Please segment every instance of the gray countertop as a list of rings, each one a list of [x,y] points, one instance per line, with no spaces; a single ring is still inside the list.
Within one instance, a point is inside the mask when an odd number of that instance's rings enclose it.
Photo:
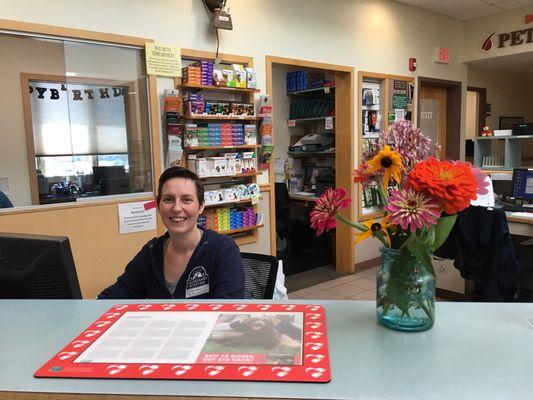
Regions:
[[[533,399],[533,387],[530,382],[533,363],[533,330],[527,323],[524,317],[533,317],[533,304],[457,303],[439,302],[436,306],[436,324],[430,331],[416,333],[395,332],[376,324],[375,302],[359,301],[313,301],[314,304],[323,304],[326,310],[332,381],[326,384],[259,382],[121,380],[85,379],[56,379],[34,378],[33,373],[90,324],[113,305],[127,301],[63,300],[2,300],[0,312],[0,392],[26,392],[139,395],[207,396],[328,399]]]

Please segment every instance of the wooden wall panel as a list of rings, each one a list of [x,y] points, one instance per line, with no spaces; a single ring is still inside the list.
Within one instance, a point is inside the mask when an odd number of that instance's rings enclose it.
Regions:
[[[62,208],[22,213],[0,213],[0,232],[21,233],[68,236],[70,241],[82,293],[84,298],[93,298],[104,288],[115,281],[116,277],[123,272],[125,266],[149,239],[157,235],[155,230],[122,235],[118,234],[118,209],[117,204],[108,203],[100,205],[93,205],[81,207]]]

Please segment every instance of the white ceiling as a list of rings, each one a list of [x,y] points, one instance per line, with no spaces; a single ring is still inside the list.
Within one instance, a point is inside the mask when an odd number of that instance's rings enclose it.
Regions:
[[[396,1],[405,4],[417,7],[436,13],[445,15],[463,21],[476,18],[494,14],[527,6],[533,5],[533,0],[394,0]]]

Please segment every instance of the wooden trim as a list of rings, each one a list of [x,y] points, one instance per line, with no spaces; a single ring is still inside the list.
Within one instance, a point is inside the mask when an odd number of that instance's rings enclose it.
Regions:
[[[260,186],[259,184],[260,190],[260,192],[271,192],[271,185],[269,184],[261,184]]]
[[[478,110],[478,129],[475,136],[479,136],[482,130],[486,123],[486,100],[487,92],[486,88],[483,88],[468,86],[467,91],[477,92],[478,96],[478,100],[477,104]]]
[[[165,395],[159,395],[155,396],[151,395],[137,395],[115,394],[105,394],[69,393],[52,393],[30,392],[20,392],[2,391],[0,394],[0,399],[13,400],[127,400],[210,400],[228,400],[235,399],[235,397],[208,397]],[[258,397],[238,398],[242,400],[267,400],[266,398]]]
[[[43,205],[39,207],[20,207],[0,209],[0,216],[3,215],[26,214],[30,213],[54,211],[58,211],[66,209],[91,207],[114,204],[120,204],[134,202],[153,201],[155,197],[140,196],[142,197],[130,197],[122,198],[106,201],[82,202],[84,203],[72,202]],[[95,197],[96,199],[100,197]]]
[[[289,67],[298,67],[310,70],[331,72],[335,76],[336,126],[336,143],[343,143],[342,147],[337,146],[335,161],[336,169],[336,185],[344,187],[349,193],[353,193],[354,185],[351,177],[354,164],[354,80],[355,71],[353,67],[344,66],[289,58],[278,57],[267,55],[265,59],[266,69],[266,93],[272,96],[273,91],[272,74],[272,69],[274,65]],[[336,267],[337,271],[353,272],[355,267],[354,262],[353,229],[343,224],[338,224],[336,236]],[[272,190],[271,199],[271,251],[275,256],[275,234],[276,230],[275,207],[275,194]],[[342,216],[350,220],[354,219],[354,210],[353,206],[341,211]],[[271,170],[270,183],[274,184],[274,174]],[[275,107],[274,98],[271,105]]]
[[[269,171],[269,181],[270,191],[269,195],[270,229],[270,251],[272,256],[276,256],[277,250],[276,223],[275,194],[275,190],[271,190],[275,182],[274,171],[271,164]],[[272,106],[272,110],[274,110],[273,88],[272,71],[273,63],[270,56],[265,56],[265,84],[266,94],[271,97]],[[275,127],[274,118],[272,118],[272,134],[273,144],[275,141]]]
[[[245,65],[249,67],[253,67],[253,57],[243,56],[231,54],[219,53],[218,57],[221,61],[219,62],[227,64],[241,64]],[[215,60],[217,56],[215,52],[204,51],[191,49],[181,49],[181,57],[185,59],[194,60],[199,60],[206,59]]]
[[[354,183],[352,177],[352,173],[354,166],[354,80],[355,72],[353,68],[349,68],[349,72],[335,72],[335,107],[336,119],[335,124],[336,128],[335,132],[336,150],[335,158],[336,180],[336,187],[341,187],[345,188],[350,196],[354,193]],[[353,228],[344,224],[338,223],[336,229],[336,270],[344,272],[354,272],[355,268],[355,262],[353,236],[354,235]],[[348,208],[341,210],[340,214],[349,221],[353,221],[355,216],[355,209],[353,203]]]
[[[161,143],[162,139],[161,132],[161,128],[159,122],[159,104],[157,92],[157,85],[156,76],[149,74],[148,81],[149,111],[151,132],[152,160],[152,182],[154,197],[157,195],[157,191],[158,179],[163,171],[163,163],[161,153]],[[158,213],[157,224],[157,232],[159,236],[165,232],[165,228]]]
[[[37,179],[37,174],[35,166],[35,150],[33,126],[30,98],[27,92],[27,89],[29,85],[30,75],[22,73],[20,75],[22,95],[23,110],[26,138],[26,143],[29,180],[30,187],[31,203],[33,205],[39,205],[39,197]]]
[[[294,66],[314,70],[326,71],[334,74],[340,72],[353,73],[355,68],[347,66],[310,61],[295,59],[291,58],[279,57],[267,55],[266,60],[267,65],[277,64],[289,66]]]
[[[390,85],[392,80],[398,80],[405,81],[409,83],[415,84],[415,78],[413,77],[363,71],[358,71],[357,114],[357,125],[356,132],[358,132],[357,138],[358,144],[358,148],[357,167],[361,162],[363,143],[362,121],[361,119],[363,114],[361,94],[363,86],[363,81],[367,79],[374,79],[378,82],[383,85],[382,99],[379,100],[383,105],[382,109],[384,114],[382,117],[381,131],[388,129],[388,113],[391,106],[389,103]],[[363,214],[362,209],[362,186],[357,183],[357,215],[358,221],[365,221],[371,219],[383,217],[383,213],[379,211]],[[415,102],[415,98],[412,101],[412,115],[411,120],[412,124],[416,126],[415,121],[415,112],[418,108]]]
[[[154,40],[150,39],[93,31],[62,27],[57,26],[40,24],[17,21],[0,19],[0,30],[6,30],[16,32],[21,32],[31,34],[53,36],[60,38],[72,38],[98,42],[144,47],[147,42],[153,42]]]
[[[381,257],[376,257],[369,259],[355,264],[355,271],[359,272],[373,268],[381,265]]]
[[[446,88],[447,93],[446,144],[446,151],[444,159],[461,159],[461,112],[462,90],[462,83],[459,81],[454,81],[438,79],[427,77],[419,77],[417,91],[417,107],[419,107],[420,101],[420,92],[422,86],[429,86]],[[420,122],[420,114],[417,118],[418,126]]]

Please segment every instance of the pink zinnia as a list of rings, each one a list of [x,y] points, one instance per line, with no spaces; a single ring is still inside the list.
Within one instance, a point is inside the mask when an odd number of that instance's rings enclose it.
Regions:
[[[311,219],[311,226],[315,231],[318,237],[324,232],[335,228],[336,222],[335,218],[338,211],[349,206],[351,199],[347,198],[344,198],[347,194],[345,189],[341,188],[336,189],[328,188],[324,194],[318,199],[314,208],[310,215]]]
[[[392,224],[398,225],[404,230],[409,229],[412,233],[418,229],[432,225],[436,225],[442,210],[438,201],[428,194],[424,193],[419,193],[410,188],[394,190],[390,195],[385,210],[388,211],[388,221]]]

